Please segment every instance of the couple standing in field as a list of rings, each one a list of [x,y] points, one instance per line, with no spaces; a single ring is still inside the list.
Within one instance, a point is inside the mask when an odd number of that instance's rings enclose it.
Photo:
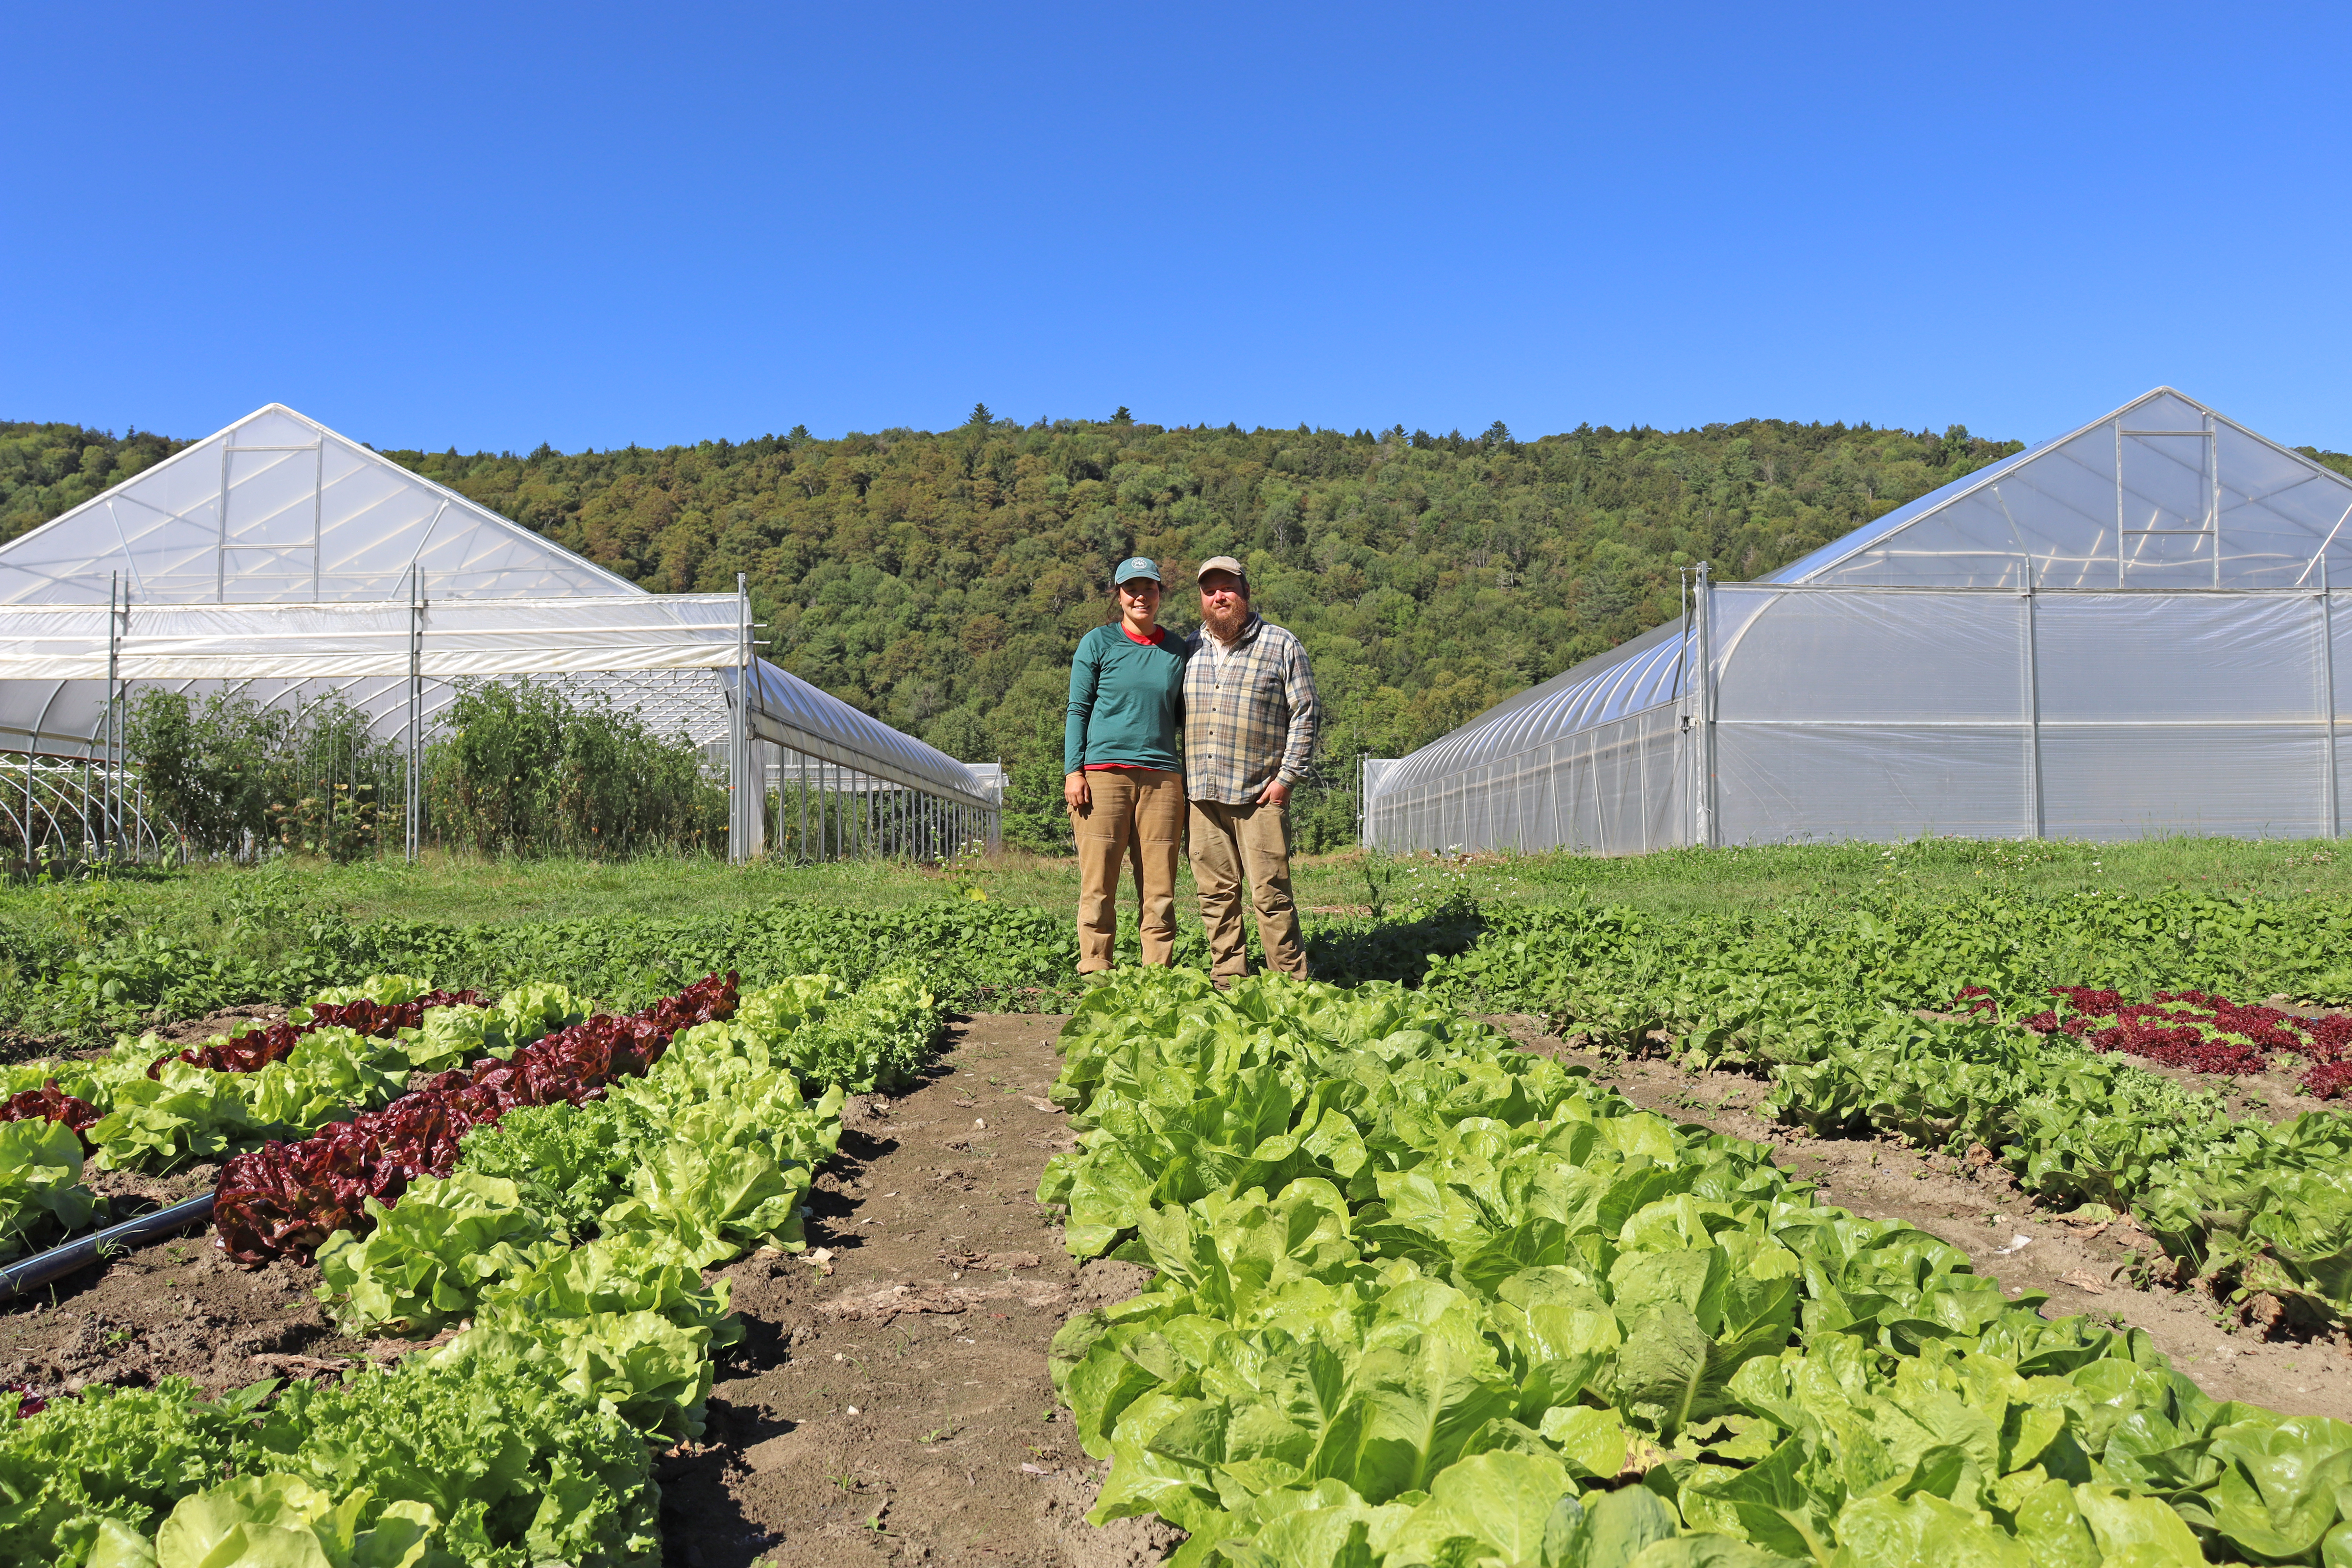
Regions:
[[[1249,972],[1240,904],[1246,879],[1267,967],[1306,978],[1307,969],[1291,885],[1286,803],[1311,758],[1319,710],[1307,659],[1297,637],[1254,613],[1244,566],[1232,556],[1216,556],[1196,571],[1202,626],[1187,640],[1158,626],[1163,584],[1157,563],[1141,556],[1121,562],[1114,574],[1118,619],[1087,634],[1074,659],[1066,726],[1064,785],[1083,876],[1077,918],[1080,974],[1108,971],[1113,963],[1120,862],[1133,860],[1139,889],[1141,956],[1148,966],[1172,963],[1176,862],[1186,838],[1219,983]]]

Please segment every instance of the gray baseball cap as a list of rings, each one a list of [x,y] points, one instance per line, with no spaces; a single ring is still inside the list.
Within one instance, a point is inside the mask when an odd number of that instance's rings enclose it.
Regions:
[[[1158,584],[1163,581],[1156,563],[1150,558],[1133,557],[1124,561],[1117,567],[1114,577],[1114,586],[1121,585],[1137,579],[1147,579]]]
[[[1196,571],[1196,580],[1213,571],[1223,571],[1245,583],[1247,574],[1241,562],[1228,555],[1220,555],[1210,558],[1202,563]]]

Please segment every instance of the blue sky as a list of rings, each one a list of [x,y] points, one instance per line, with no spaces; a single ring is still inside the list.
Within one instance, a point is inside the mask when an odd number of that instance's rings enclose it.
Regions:
[[[1149,421],[1555,431],[1585,422],[1675,426],[1752,416],[1946,426],[2036,440],[2168,382],[2281,440],[2352,448],[2352,236],[2344,213],[2352,10],[2338,6],[995,6],[536,7],[16,7],[0,130],[18,174],[0,231],[0,415],[203,435],[263,402],[282,401],[376,446],[529,449],[959,424],[977,398],[1005,416],[1105,416],[1121,404]]]

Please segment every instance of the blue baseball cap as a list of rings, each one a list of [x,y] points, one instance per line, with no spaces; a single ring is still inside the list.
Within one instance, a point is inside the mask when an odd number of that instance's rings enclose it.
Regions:
[[[1115,569],[1114,586],[1122,585],[1135,579],[1147,579],[1156,584],[1163,583],[1157,563],[1150,558],[1133,557],[1124,561]]]

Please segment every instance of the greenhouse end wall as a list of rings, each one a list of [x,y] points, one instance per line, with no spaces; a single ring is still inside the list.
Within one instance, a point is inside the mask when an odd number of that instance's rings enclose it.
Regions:
[[[1699,595],[1671,701],[1553,738],[1517,734],[1517,748],[1432,778],[1393,764],[1366,806],[1366,841],[1389,850],[1573,850],[1616,855],[1679,845],[1902,839],[1922,836],[2120,839],[2184,834],[2288,837],[2333,837],[2340,832],[2347,725],[2337,675],[2352,650],[2352,635],[2326,589],[2168,591],[1875,588],[1770,584],[1718,585]]]

